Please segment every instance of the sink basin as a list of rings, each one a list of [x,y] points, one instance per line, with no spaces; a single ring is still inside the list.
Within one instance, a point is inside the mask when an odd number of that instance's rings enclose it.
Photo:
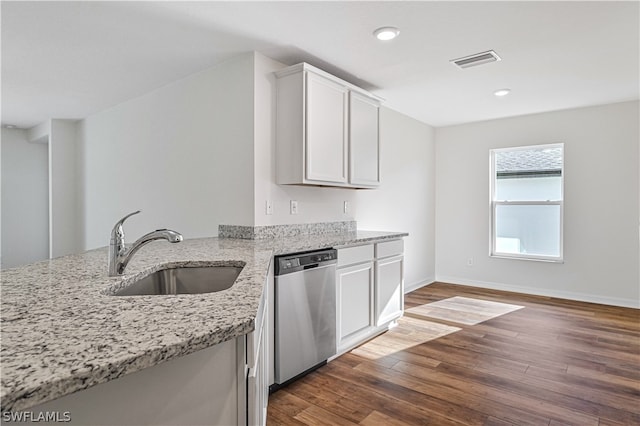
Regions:
[[[231,288],[243,268],[236,266],[207,266],[205,267],[183,267],[159,270],[114,293],[115,296],[150,295],[196,294],[216,292]]]

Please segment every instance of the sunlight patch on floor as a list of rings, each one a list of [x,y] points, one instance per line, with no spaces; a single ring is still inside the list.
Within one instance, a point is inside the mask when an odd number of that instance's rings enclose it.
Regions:
[[[450,326],[429,321],[422,319],[404,316],[398,320],[398,326],[360,346],[352,350],[352,353],[367,359],[377,359],[397,353],[418,345],[461,330],[461,328]]]
[[[503,303],[456,296],[454,297],[427,304],[422,305],[407,309],[405,313],[409,315],[413,315],[421,317],[432,318],[468,325],[475,325],[511,312],[524,308],[524,306]]]

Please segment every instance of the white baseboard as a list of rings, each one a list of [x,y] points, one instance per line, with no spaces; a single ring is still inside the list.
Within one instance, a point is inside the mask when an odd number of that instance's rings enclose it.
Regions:
[[[640,309],[640,301],[638,300],[619,298],[583,293],[576,293],[559,290],[535,288],[499,283],[474,280],[451,276],[437,276],[436,281],[438,282],[463,285],[498,290],[534,295],[558,298],[585,302]]]
[[[435,278],[434,276],[430,276],[425,279],[415,283],[411,284],[405,284],[404,291],[405,294],[409,293],[422,287],[426,286],[435,282]]]

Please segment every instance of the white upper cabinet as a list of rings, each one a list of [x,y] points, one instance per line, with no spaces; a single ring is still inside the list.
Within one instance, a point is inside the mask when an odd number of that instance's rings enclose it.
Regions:
[[[326,78],[312,73],[306,73],[306,170],[306,180],[313,181],[329,182],[341,184],[347,183],[348,151],[348,127],[347,123],[348,91],[345,87]]]
[[[349,182],[354,185],[367,186],[376,186],[380,183],[379,164],[379,102],[355,92],[350,92],[350,126],[349,130],[350,154]]]
[[[378,124],[380,99],[352,85],[310,65],[303,63],[277,71],[276,155],[277,183],[365,188],[374,188],[380,183],[379,162],[379,128]]]

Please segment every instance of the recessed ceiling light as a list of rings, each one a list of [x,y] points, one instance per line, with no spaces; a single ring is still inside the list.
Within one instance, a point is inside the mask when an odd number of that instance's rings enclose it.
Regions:
[[[17,126],[12,124],[5,124],[1,127],[3,127],[7,129],[13,129],[17,128]]]
[[[374,35],[378,40],[385,41],[391,40],[398,36],[399,32],[400,32],[398,28],[392,27],[383,27],[376,29],[373,33]]]
[[[505,88],[503,89],[495,90],[494,95],[498,97],[502,97],[507,95],[509,94],[511,90],[507,88]]]

